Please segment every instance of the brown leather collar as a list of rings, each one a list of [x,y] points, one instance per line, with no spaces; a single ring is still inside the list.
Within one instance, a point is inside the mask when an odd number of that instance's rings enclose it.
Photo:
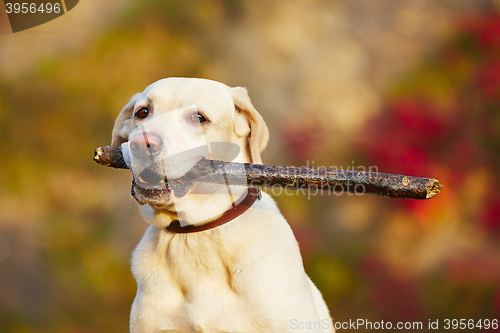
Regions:
[[[250,187],[246,196],[239,204],[235,205],[224,213],[221,217],[201,225],[196,226],[188,224],[189,225],[181,226],[179,220],[173,220],[170,224],[166,229],[167,231],[175,233],[190,233],[203,231],[211,229],[224,224],[234,219],[242,214],[251,207],[254,202],[258,199],[260,199],[261,194],[260,189],[254,187]]]

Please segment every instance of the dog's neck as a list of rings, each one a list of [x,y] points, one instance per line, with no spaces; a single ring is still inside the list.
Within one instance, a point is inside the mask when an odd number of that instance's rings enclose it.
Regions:
[[[203,190],[190,192],[184,197],[174,199],[173,209],[169,210],[161,209],[156,209],[148,206],[144,206],[143,212],[149,223],[160,229],[168,228],[172,223],[176,224],[179,223],[181,227],[187,226],[196,228],[211,222],[219,223],[218,219],[222,218],[228,222],[237,217],[241,209],[245,208],[245,205],[251,206],[255,200],[249,202],[249,200],[260,196],[260,190],[251,190],[249,195],[246,187],[236,186],[220,186],[218,190],[211,193],[203,193]],[[238,205],[246,199],[242,206]],[[226,215],[226,212],[233,212]]]
[[[225,211],[221,216],[208,220],[196,225],[190,224],[184,221],[174,220],[166,228],[167,232],[178,233],[190,233],[199,232],[215,228],[233,220],[242,214],[252,206],[255,201],[261,197],[260,189],[256,188],[248,188],[246,195],[239,199],[237,203],[233,203],[232,207]]]

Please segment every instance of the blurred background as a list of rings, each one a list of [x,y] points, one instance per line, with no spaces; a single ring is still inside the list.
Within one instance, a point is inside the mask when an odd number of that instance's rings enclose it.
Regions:
[[[377,196],[281,195],[275,197],[300,242],[306,270],[322,292],[336,321],[363,319],[374,321],[430,321],[449,319],[500,319],[500,0],[369,0],[251,1],[247,0],[177,1],[84,0],[66,15],[36,28],[13,34],[3,8],[0,14],[0,288],[0,331],[9,333],[50,332],[127,332],[129,311],[136,289],[129,267],[130,254],[148,226],[140,219],[135,201],[129,197],[131,174],[97,165],[92,160],[94,148],[110,143],[113,120],[131,96],[156,80],[172,76],[204,77],[247,88],[254,104],[268,123],[271,139],[263,158],[266,164],[355,168],[375,166],[382,172],[439,178],[445,189],[431,201],[393,200]]]

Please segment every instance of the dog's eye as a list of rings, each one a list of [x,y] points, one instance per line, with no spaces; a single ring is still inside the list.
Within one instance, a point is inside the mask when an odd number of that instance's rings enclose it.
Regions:
[[[145,119],[149,114],[149,110],[146,108],[141,108],[135,113],[135,117],[138,119]]]
[[[194,123],[201,123],[199,124],[206,122],[207,120],[204,115],[203,115],[199,113],[195,113],[190,116],[190,121],[192,121]]]

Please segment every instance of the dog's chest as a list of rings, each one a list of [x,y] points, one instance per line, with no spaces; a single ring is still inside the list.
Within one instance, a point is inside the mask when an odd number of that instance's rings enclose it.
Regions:
[[[239,269],[239,263],[235,253],[226,250],[225,245],[220,239],[214,238],[206,234],[201,233],[199,234],[175,235],[170,241],[165,250],[165,260],[167,272],[179,287],[188,294],[193,290],[201,292],[204,287],[228,289],[232,288],[233,281]]]
[[[145,237],[134,253],[133,266],[133,272],[138,284],[138,293],[134,306],[136,319],[153,314],[155,318],[161,318],[159,325],[163,327],[184,327],[186,332],[196,331],[195,327],[223,327],[227,325],[227,312],[234,312],[235,307],[246,307],[241,303],[243,290],[241,277],[244,269],[243,264],[238,258],[238,254],[227,250],[227,246],[218,239],[202,233],[155,238],[149,238]]]

